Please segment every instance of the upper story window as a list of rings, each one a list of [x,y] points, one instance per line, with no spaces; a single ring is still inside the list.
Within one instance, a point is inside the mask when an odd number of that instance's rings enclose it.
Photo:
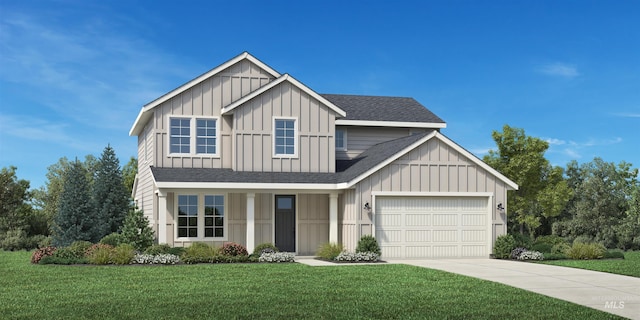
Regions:
[[[177,231],[177,238],[189,238],[193,240],[202,239],[218,238],[220,240],[225,240],[225,228],[226,224],[225,217],[225,204],[224,195],[215,195],[193,194],[191,195],[178,195],[177,198],[178,219],[176,227]]]
[[[217,125],[217,118],[193,117],[173,117],[169,119],[170,136],[169,141],[169,150],[171,154],[178,155],[197,155],[218,156],[217,149],[218,134]]]
[[[295,157],[297,154],[297,124],[295,118],[274,118],[274,156],[285,157]]]
[[[346,130],[342,129],[336,129],[335,134],[335,146],[336,150],[347,150],[347,134]]]

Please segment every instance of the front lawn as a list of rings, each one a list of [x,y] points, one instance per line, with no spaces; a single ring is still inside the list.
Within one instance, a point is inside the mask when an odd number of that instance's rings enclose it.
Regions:
[[[182,318],[197,319],[268,318],[286,319],[349,318],[408,319],[436,318],[475,319],[479,318],[502,319],[609,319],[617,316],[500,284],[434,270],[404,265],[390,264],[332,267],[311,267],[299,264],[211,264],[164,266],[83,266],[33,265],[29,263],[30,252],[0,252],[0,313],[2,318],[13,319],[97,318],[128,319]]]
[[[612,273],[637,277],[640,277],[640,251],[625,252],[625,259],[614,259],[592,260],[564,260],[542,261],[542,263],[561,266],[578,268]]]

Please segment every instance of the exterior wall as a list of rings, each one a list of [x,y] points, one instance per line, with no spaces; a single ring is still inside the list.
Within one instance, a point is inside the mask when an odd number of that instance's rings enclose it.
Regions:
[[[506,204],[506,198],[507,186],[485,170],[481,168],[437,138],[433,138],[417,148],[358,183],[355,187],[355,206],[362,205],[366,202],[372,203],[372,192],[377,191],[400,192],[457,192],[461,193],[486,192],[494,194],[492,206],[495,209],[498,203]],[[357,218],[358,232],[355,238],[355,242],[362,235],[371,233],[372,223],[372,215],[360,211]],[[496,236],[506,233],[506,218],[504,214],[500,214],[494,210],[492,220]],[[343,237],[347,236],[343,232]]]
[[[255,246],[264,243],[274,243],[273,229],[274,231],[273,216],[274,205],[273,202],[273,194],[267,193],[255,194],[255,214],[254,218],[255,230]]]
[[[134,199],[139,209],[143,211],[145,216],[149,219],[150,223],[156,231],[157,227],[157,211],[154,212],[155,204],[154,186],[153,179],[150,168],[153,164],[153,142],[152,127],[149,123],[144,129],[142,133],[138,138],[138,162],[137,187],[135,192]]]
[[[347,135],[347,151],[335,150],[337,160],[349,160],[356,157],[374,145],[391,140],[403,137],[409,135],[412,131],[408,128],[395,128],[373,127],[340,126],[336,128],[345,130]]]
[[[315,99],[289,83],[283,82],[235,109],[233,119],[235,151],[235,161],[234,170],[241,171],[290,172],[335,172],[335,142],[334,138],[335,130],[335,113],[327,107],[321,104]],[[288,157],[273,157],[273,117],[296,117],[298,130],[297,145],[297,156],[292,158]]]
[[[329,241],[329,197],[325,194],[299,194],[297,197],[297,239],[297,250],[299,255],[314,255],[320,245]]]
[[[357,195],[354,189],[349,189],[344,191],[344,193],[340,195],[339,200],[338,224],[339,242],[343,244],[347,250],[354,251],[356,247],[359,238],[357,230],[358,222],[362,211],[358,205]]]
[[[192,168],[232,168],[233,151],[231,135],[232,130],[230,117],[221,117],[221,108],[235,101],[270,82],[273,78],[268,73],[249,61],[244,60],[201,82],[163,103],[155,109],[153,118],[150,120],[153,124],[155,134],[154,141],[155,156],[154,163],[159,167]],[[219,132],[218,143],[219,157],[192,155],[194,156],[169,156],[169,116],[205,116],[218,117],[218,128]]]

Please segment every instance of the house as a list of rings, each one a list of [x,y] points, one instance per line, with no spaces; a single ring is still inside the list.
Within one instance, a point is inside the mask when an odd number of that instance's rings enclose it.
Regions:
[[[245,52],[149,103],[142,108],[129,133],[138,138],[138,170],[133,192],[135,201],[149,219],[156,233],[158,242],[176,246],[186,246],[195,241],[213,243],[235,242],[245,245],[250,252],[257,244],[271,242],[283,251],[294,252],[299,255],[313,255],[320,244],[337,241],[353,251],[361,235],[372,234],[377,238],[385,258],[488,257],[496,237],[506,232],[505,210],[507,191],[517,189],[517,185],[441,133],[446,126],[445,122],[412,98],[324,94],[319,94],[288,74],[281,74],[250,54]]]

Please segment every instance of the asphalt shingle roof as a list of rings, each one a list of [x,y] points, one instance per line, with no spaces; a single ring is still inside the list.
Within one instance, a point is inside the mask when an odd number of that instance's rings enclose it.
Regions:
[[[414,99],[409,97],[366,96],[354,95],[322,94],[320,95],[325,98],[346,112],[346,117],[342,120],[381,121],[413,122],[444,123],[444,121],[421,104]]]
[[[161,168],[151,167],[155,182],[196,182],[261,183],[300,183],[331,184],[351,181],[429,134],[431,132],[425,132],[396,139],[375,145],[352,160],[337,161],[337,173],[279,172],[260,172],[234,171],[230,169],[181,168]]]

